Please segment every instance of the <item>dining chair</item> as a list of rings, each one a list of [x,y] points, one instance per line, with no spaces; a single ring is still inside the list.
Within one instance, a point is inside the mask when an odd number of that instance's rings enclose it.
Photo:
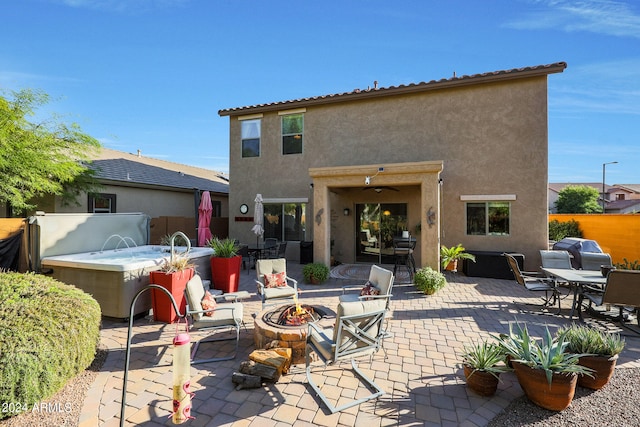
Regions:
[[[339,412],[368,401],[377,398],[385,393],[383,389],[359,369],[355,359],[360,357],[369,356],[372,363],[374,354],[382,347],[382,341],[384,334],[383,324],[386,310],[384,300],[371,300],[369,301],[341,302],[337,306],[335,323],[333,327],[322,329],[314,323],[309,323],[305,351],[305,364],[307,381],[317,395],[327,407],[331,413]],[[319,360],[323,362],[325,369],[329,365],[337,366],[343,362],[350,361],[352,371],[360,383],[367,388],[369,394],[363,395],[356,393],[354,397],[343,403],[341,393],[331,393],[330,398],[314,380],[314,376],[324,376],[324,370],[321,374],[312,372],[311,359],[312,352],[316,354]],[[341,387],[339,384],[330,388]]]
[[[581,321],[584,321],[582,314],[582,304],[586,297],[589,302],[589,307],[592,313],[603,315],[605,313],[595,311],[592,307],[592,303],[597,306],[608,305],[619,307],[618,315],[612,318],[612,320],[618,320],[623,327],[626,327],[639,334],[640,330],[628,328],[628,309],[632,307],[635,312],[638,325],[640,327],[640,270],[613,270],[608,273],[606,283],[603,292],[600,288],[584,287],[579,296],[578,307],[578,316]]]
[[[201,331],[214,331],[224,329],[235,331],[235,337],[226,337],[210,335],[196,342],[193,346],[191,354],[191,364],[196,364],[235,359],[238,350],[240,327],[243,322],[243,304],[236,301],[227,303],[216,303],[215,308],[211,309],[203,309],[202,302],[206,293],[200,275],[196,275],[187,282],[185,289],[185,295],[187,303],[186,308],[186,314],[190,321],[190,329]],[[201,344],[211,342],[230,341],[235,339],[235,350],[231,355],[201,359],[195,359],[196,355]],[[213,296],[216,300],[221,299],[226,302],[229,296],[222,294]]]
[[[599,271],[602,265],[611,266],[612,264],[612,260],[610,255],[606,253],[586,252],[581,252],[581,269],[586,270]]]
[[[543,268],[549,268],[572,269],[571,260],[571,256],[568,251],[560,250],[540,250],[541,260]]]
[[[535,272],[525,272],[521,271],[516,258],[509,254],[505,253],[503,255],[506,257],[508,264],[514,276],[515,281],[529,291],[545,293],[543,304],[538,305],[545,308],[552,306],[557,300],[558,306],[558,310],[555,314],[559,314],[561,310],[560,294],[552,278],[541,277]],[[536,304],[528,304],[532,306]]]

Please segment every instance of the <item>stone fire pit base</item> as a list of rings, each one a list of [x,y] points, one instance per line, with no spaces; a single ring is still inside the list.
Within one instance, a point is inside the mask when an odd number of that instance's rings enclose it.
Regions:
[[[300,364],[305,363],[305,351],[306,339],[308,328],[306,324],[299,327],[287,326],[280,326],[267,323],[264,319],[265,314],[274,310],[274,307],[270,307],[257,314],[254,320],[254,344],[256,349],[262,349],[274,347],[279,347],[290,348],[292,351],[292,364]],[[316,322],[321,328],[331,327],[335,321],[335,313],[323,306],[318,306],[318,310],[324,312],[322,318]]]

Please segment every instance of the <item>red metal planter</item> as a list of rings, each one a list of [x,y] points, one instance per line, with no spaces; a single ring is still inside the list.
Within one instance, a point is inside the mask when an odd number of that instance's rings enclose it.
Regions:
[[[210,261],[212,274],[213,287],[225,293],[232,292],[236,292],[238,289],[242,260],[242,256],[237,256],[229,258],[212,257]]]

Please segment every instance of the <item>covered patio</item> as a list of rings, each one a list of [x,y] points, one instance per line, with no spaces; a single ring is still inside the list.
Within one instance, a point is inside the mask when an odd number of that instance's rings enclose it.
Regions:
[[[504,373],[496,395],[490,398],[480,397],[466,387],[458,354],[465,344],[507,331],[510,321],[526,322],[531,333],[539,337],[547,325],[552,331],[568,322],[570,298],[563,300],[561,316],[541,313],[526,303],[537,302],[537,297],[510,280],[479,278],[447,273],[448,286],[431,297],[417,291],[412,284],[396,283],[391,304],[393,317],[389,326],[392,336],[385,340],[386,361],[383,350],[377,353],[371,366],[366,359],[359,365],[387,392],[381,398],[332,415],[313,394],[307,384],[303,365],[296,365],[276,383],[253,389],[236,390],[230,376],[254,348],[252,315],[261,311],[261,301],[255,293],[254,271],[242,271],[240,289],[252,293],[251,299],[244,300],[244,320],[248,329],[242,329],[238,356],[235,360],[191,366],[191,390],[195,392],[192,413],[196,418],[190,425],[242,426],[257,425],[316,425],[323,426],[356,425],[380,426],[393,425],[457,425],[484,426],[515,399],[523,395],[514,374]],[[138,318],[135,322],[129,377],[125,425],[165,426],[172,407],[171,374],[172,350],[170,344],[175,333],[175,326]],[[82,410],[80,426],[119,426],[127,324],[104,320],[100,344],[110,350],[107,359],[87,395]],[[288,274],[300,281],[301,302],[335,307],[343,285],[354,285],[354,280],[334,278],[320,285],[305,284],[302,278],[302,265],[288,262]],[[358,393],[346,370],[328,367],[325,383],[346,395]],[[640,368],[640,337],[628,336],[626,347],[618,361],[618,369]],[[599,323],[600,326],[618,329],[614,324]]]

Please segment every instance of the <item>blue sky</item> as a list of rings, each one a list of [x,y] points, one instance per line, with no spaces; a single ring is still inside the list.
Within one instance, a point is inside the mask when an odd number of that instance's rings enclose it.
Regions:
[[[640,2],[633,0],[462,0],[456,1],[326,0],[320,1],[242,0],[24,0],[3,2],[0,29],[0,89],[40,88],[54,99],[46,109],[63,115],[65,121],[78,122],[84,131],[101,141],[106,147],[134,153],[140,148],[143,155],[228,172],[228,118],[216,114],[221,109],[343,92],[371,86],[376,79],[384,87],[458,76],[565,61],[569,66],[563,73],[549,75],[549,181],[554,182],[601,182],[603,162],[619,161],[607,167],[607,183],[640,183]]]

